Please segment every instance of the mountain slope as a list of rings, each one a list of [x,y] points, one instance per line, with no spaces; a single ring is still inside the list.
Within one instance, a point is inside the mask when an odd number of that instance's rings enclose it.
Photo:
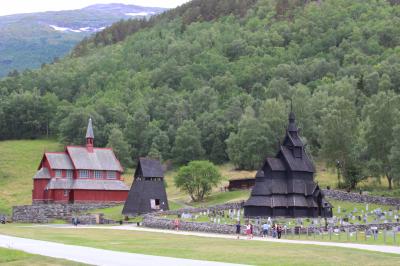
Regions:
[[[100,5],[94,5],[78,10],[62,11],[12,15],[0,17],[0,77],[5,75],[12,70],[16,69],[20,71],[26,69],[40,67],[42,63],[50,63],[55,58],[63,57],[67,53],[79,42],[85,37],[103,29],[113,23],[122,19],[141,18],[154,15],[166,10],[162,8],[144,7],[131,5],[115,4],[104,4]]]
[[[107,44],[93,40],[86,42],[87,51],[79,56],[66,58],[37,71],[28,71],[18,76],[0,80],[0,138],[33,138],[45,135],[59,136],[63,143],[79,143],[89,115],[94,118],[97,145],[107,145],[111,136],[123,136],[118,142],[128,146],[131,158],[150,155],[177,162],[178,157],[193,159],[205,158],[219,163],[231,160],[240,168],[255,168],[266,155],[276,153],[277,139],[282,136],[291,100],[306,143],[314,156],[322,156],[321,150],[325,140],[346,132],[343,139],[354,133],[358,142],[347,146],[360,148],[357,154],[363,153],[371,143],[363,139],[371,125],[371,109],[388,98],[398,110],[400,81],[400,7],[383,0],[335,0],[313,1],[291,0],[286,1],[268,0],[251,1],[235,0],[237,8],[228,13],[223,7],[216,13],[216,7],[231,0],[204,0],[188,3],[182,12],[169,11],[176,16],[158,18],[152,26],[141,28],[121,40]],[[212,20],[202,19],[214,9]],[[193,14],[193,20],[184,21],[185,14]],[[337,133],[324,138],[328,128]],[[387,135],[381,138],[392,139],[392,133],[389,129]],[[123,28],[114,27],[116,32]],[[191,146],[202,147],[195,150]]]

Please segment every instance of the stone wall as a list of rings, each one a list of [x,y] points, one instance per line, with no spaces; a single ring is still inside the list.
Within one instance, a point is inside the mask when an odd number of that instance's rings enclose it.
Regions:
[[[28,223],[47,223],[51,222],[55,219],[60,219],[70,221],[74,215],[82,214],[89,210],[105,208],[111,207],[117,205],[114,203],[105,203],[103,204],[95,203],[91,204],[41,204],[18,206],[14,206],[13,211],[12,218],[13,222]],[[82,221],[86,221],[86,217],[82,217]]]
[[[347,192],[339,190],[330,190],[324,189],[323,191],[326,197],[329,198],[338,200],[355,202],[360,203],[369,203],[385,205],[396,206],[400,207],[400,198],[396,198],[384,197],[365,195],[358,193]]]

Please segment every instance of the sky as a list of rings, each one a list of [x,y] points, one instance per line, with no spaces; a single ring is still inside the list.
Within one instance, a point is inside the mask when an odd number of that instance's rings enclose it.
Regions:
[[[0,16],[21,13],[27,13],[47,11],[69,10],[74,9],[79,9],[93,4],[106,3],[118,3],[131,4],[143,6],[159,7],[163,7],[172,8],[182,4],[190,0],[0,0]]]

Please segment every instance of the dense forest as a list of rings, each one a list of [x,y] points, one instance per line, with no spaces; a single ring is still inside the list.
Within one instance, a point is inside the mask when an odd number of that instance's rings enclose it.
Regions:
[[[148,155],[183,164],[195,159],[207,159],[217,163],[232,161],[239,169],[256,169],[264,156],[274,154],[283,135],[291,102],[310,156],[324,160],[330,167],[338,167],[344,187],[355,188],[360,180],[369,176],[387,178],[391,187],[400,183],[400,8],[398,1],[376,0],[321,0],[317,1],[295,0],[237,0],[233,1],[196,0],[147,21],[120,22],[78,45],[70,56],[36,71],[27,71],[0,80],[0,139],[11,139],[57,137],[64,143],[82,144],[88,117],[93,117],[96,146],[110,145],[116,150],[124,165],[131,165],[135,157]]]

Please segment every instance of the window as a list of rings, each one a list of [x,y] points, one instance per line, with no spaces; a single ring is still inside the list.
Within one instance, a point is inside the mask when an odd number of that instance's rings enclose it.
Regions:
[[[102,171],[94,171],[94,178],[97,179],[102,179],[103,178]]]
[[[62,170],[55,170],[55,177],[60,178],[62,177]]]
[[[155,210],[159,210],[160,208],[160,199],[150,199],[151,209]]]
[[[110,179],[116,179],[116,172],[114,171],[108,171],[107,174],[107,178]]]
[[[82,178],[89,178],[89,171],[87,170],[79,170],[79,177]]]
[[[66,170],[66,176],[68,179],[72,179],[73,177],[73,171],[71,170]]]

